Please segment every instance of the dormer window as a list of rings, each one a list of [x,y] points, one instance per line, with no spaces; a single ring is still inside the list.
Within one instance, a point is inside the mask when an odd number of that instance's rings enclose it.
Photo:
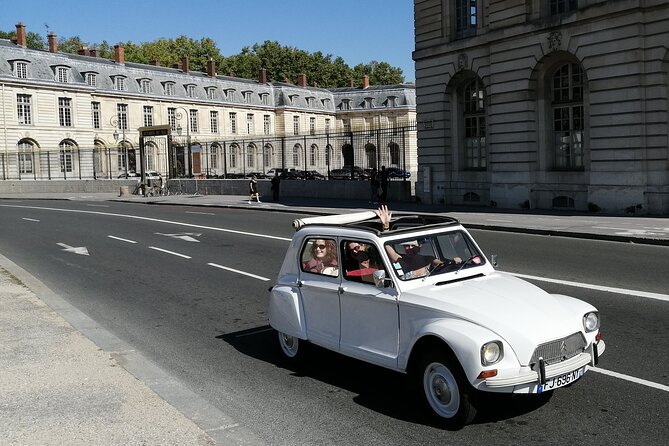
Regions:
[[[384,104],[387,107],[396,107],[397,105],[397,98],[394,96],[388,96],[388,97]]]
[[[269,94],[267,93],[260,93],[259,95],[260,101],[262,105],[269,105]]]
[[[58,82],[63,83],[67,83],[69,82],[70,74],[70,67],[64,66],[56,66],[55,69],[55,80]]]
[[[234,99],[234,97],[235,89],[227,88],[229,89],[225,89],[225,99],[229,101],[235,100]]]
[[[170,96],[174,96],[175,94],[175,83],[173,82],[165,82],[163,85],[164,90],[164,94]]]
[[[321,101],[324,108],[328,108],[330,105],[330,99],[328,98],[324,98],[326,99],[322,99]]]
[[[152,93],[151,83],[151,79],[141,79],[137,82],[139,82],[139,88],[141,93],[143,93],[147,94]]]
[[[364,109],[365,108],[369,109],[374,108],[374,98],[370,97],[366,97],[368,98],[365,98],[363,104],[362,104]]]
[[[18,60],[13,62],[13,73],[15,77],[24,79],[27,78],[28,72],[28,62],[26,61],[18,61]]]
[[[308,107],[314,106],[313,105],[313,103],[315,99],[314,97],[306,97],[305,99]]]
[[[339,109],[342,110],[350,110],[350,99],[343,99],[339,105]]]
[[[126,91],[127,89],[126,81],[126,77],[122,76],[115,76],[114,75],[113,80],[114,89],[118,91]]]
[[[206,89],[207,99],[213,100],[216,99],[216,87],[207,87]]]
[[[97,86],[97,73],[89,72],[85,74],[85,78],[86,84],[93,87]]]
[[[251,103],[252,91],[243,91],[242,93],[243,99],[245,103]]]
[[[295,94],[291,95],[289,95],[289,103],[292,105],[294,105],[299,97],[299,95]]]
[[[196,96],[196,86],[192,84],[185,86],[186,92],[186,96],[190,98],[195,98]]]

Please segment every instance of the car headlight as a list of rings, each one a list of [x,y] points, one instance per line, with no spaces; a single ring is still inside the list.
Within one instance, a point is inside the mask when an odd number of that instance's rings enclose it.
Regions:
[[[600,320],[599,316],[597,312],[590,312],[585,314],[583,318],[583,324],[586,332],[592,332],[598,330],[600,326]]]
[[[484,366],[488,366],[496,363],[500,361],[503,357],[503,349],[501,341],[493,341],[487,343],[482,346],[481,351],[481,364]]]

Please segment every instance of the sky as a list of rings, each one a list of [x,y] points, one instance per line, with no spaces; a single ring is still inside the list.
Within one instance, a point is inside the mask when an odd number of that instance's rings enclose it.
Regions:
[[[401,68],[407,82],[415,82],[414,64],[411,57],[414,46],[413,23],[413,2],[409,0],[341,0],[337,2],[316,0],[118,0],[108,2],[83,2],[79,0],[3,0],[0,22],[0,31],[14,31],[16,23],[23,22],[28,32],[36,32],[45,37],[51,31],[59,37],[80,37],[84,43],[99,43],[105,40],[110,44],[128,41],[136,43],[151,41],[161,38],[176,38],[182,35],[198,40],[205,37],[213,38],[223,57],[239,53],[243,47],[270,40],[278,41],[281,45],[342,57],[350,67],[375,60],[387,62],[392,66]]]

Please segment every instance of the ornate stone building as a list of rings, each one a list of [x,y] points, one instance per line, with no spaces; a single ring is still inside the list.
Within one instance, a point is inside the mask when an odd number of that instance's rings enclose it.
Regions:
[[[255,80],[218,75],[213,60],[209,61],[206,73],[191,71],[187,56],[177,67],[161,67],[156,62],[146,65],[126,62],[123,47],[116,46],[113,60],[101,59],[95,50],[82,48],[78,55],[58,52],[56,35],[48,35],[49,51],[27,49],[25,25],[18,23],[16,41],[0,40],[0,118],[2,125],[0,140],[0,180],[116,178],[141,168],[139,128],[165,125],[172,129],[170,137],[146,137],[144,167],[174,177],[237,177],[252,172],[265,172],[274,168],[318,171],[323,174],[345,166],[376,167],[383,165],[396,167],[416,173],[415,90],[411,85],[373,86],[364,77],[361,87],[327,89],[307,84],[306,75],[300,75],[296,84],[269,81],[263,69]]]
[[[669,214],[669,140],[668,136],[669,66],[669,2],[662,0],[414,0],[415,14],[416,67],[419,177],[415,192],[428,202],[491,204],[506,208],[564,209],[661,214]]]

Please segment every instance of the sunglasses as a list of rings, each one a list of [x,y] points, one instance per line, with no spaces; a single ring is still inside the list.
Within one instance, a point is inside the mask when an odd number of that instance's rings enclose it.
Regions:
[[[318,249],[322,250],[326,249],[327,246],[324,244],[316,244],[318,245],[314,245],[314,249]]]

